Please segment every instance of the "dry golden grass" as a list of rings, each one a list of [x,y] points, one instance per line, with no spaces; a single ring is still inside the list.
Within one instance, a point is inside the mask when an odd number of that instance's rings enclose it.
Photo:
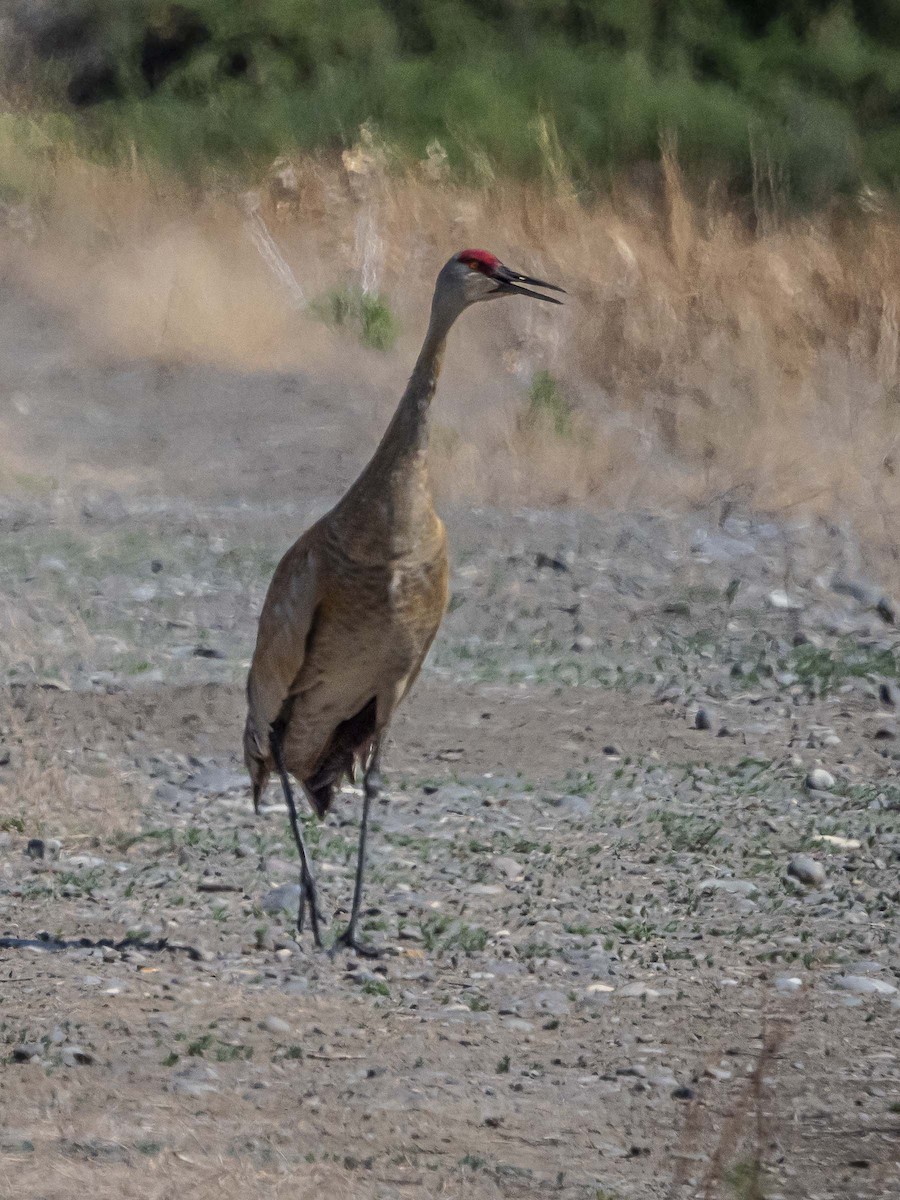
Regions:
[[[370,350],[355,359],[389,408],[416,350],[437,265],[463,245],[486,245],[515,265],[563,283],[571,295],[564,311],[522,302],[467,325],[466,340],[449,355],[448,377],[435,413],[434,474],[445,497],[504,503],[650,505],[691,504],[733,498],[753,508],[838,518],[895,558],[900,547],[893,531],[900,513],[898,311],[900,307],[900,220],[892,212],[874,211],[791,220],[760,219],[755,232],[714,196],[699,203],[687,196],[673,153],[664,152],[660,198],[623,190],[588,203],[577,199],[548,143],[546,182],[467,189],[442,178],[441,161],[399,168],[369,137],[340,163],[311,158],[278,166],[258,190],[260,218],[308,300],[346,281],[375,281],[407,331],[389,358]],[[251,235],[262,228],[235,190],[200,195],[136,168],[112,172],[59,154],[39,181],[42,199],[24,237],[22,218],[5,239],[5,262],[33,288],[74,315],[95,345],[107,354],[339,373],[346,368],[347,338],[303,313],[291,283],[278,276]],[[573,411],[565,433],[522,419],[530,380],[537,369],[553,374]]]

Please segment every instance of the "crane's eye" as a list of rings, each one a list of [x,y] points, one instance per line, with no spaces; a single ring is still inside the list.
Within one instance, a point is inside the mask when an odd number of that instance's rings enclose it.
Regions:
[[[482,268],[482,264],[478,260],[474,259],[466,260],[466,266],[471,269],[480,271]]]

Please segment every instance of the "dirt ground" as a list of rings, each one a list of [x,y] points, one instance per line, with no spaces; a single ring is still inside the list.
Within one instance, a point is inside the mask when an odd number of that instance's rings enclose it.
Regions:
[[[291,926],[298,866],[278,792],[255,818],[241,767],[242,686],[263,591],[280,552],[351,480],[387,410],[381,373],[347,391],[301,378],[101,362],[51,313],[10,285],[0,303],[0,393],[6,489],[0,508],[0,935],[13,940],[0,950],[0,1194],[11,1197],[320,1197],[560,1197],[565,1200],[719,1197],[819,1200],[889,1197],[900,1189],[900,804],[896,625],[876,570],[845,531],[820,523],[754,518],[729,506],[686,514],[450,510],[454,600],[426,671],[394,727],[373,835],[364,929],[385,954],[375,962],[318,953]],[[349,788],[323,826],[307,821],[331,935],[349,907],[360,795]]]

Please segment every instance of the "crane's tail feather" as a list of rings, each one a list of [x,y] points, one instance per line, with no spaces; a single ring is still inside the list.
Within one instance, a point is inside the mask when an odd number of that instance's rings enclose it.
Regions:
[[[263,754],[254,728],[248,718],[244,733],[244,754],[245,764],[250,777],[254,810],[258,815],[262,795],[268,782],[271,772],[271,768]]]
[[[322,818],[327,814],[333,801],[335,792],[346,778],[352,781],[356,775],[357,765],[367,763],[375,743],[376,713],[376,701],[374,696],[357,714],[337,726],[326,751],[315,771],[303,782],[317,815]]]

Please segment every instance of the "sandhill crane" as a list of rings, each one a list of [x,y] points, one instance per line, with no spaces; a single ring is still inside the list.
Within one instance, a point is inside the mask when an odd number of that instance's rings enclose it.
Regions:
[[[376,953],[355,936],[361,900],[369,809],[380,787],[379,756],[382,740],[394,711],[415,680],[442,620],[448,599],[448,565],[445,530],[433,507],[426,462],[428,408],[435,392],[448,332],[459,315],[475,302],[521,294],[560,304],[560,300],[530,289],[564,290],[510,270],[486,250],[465,250],[449,260],[438,275],[426,337],[408,384],[374,456],[338,504],[300,537],[278,564],[264,603],[247,688],[249,706],[243,744],[256,809],[273,768],[279,776],[301,862],[301,891],[296,927],[302,933],[307,905],[315,945],[322,947],[316,889],[288,775],[294,775],[317,817],[324,818],[343,779],[363,770],[363,799],[356,873],[349,925],[335,943],[367,956]]]

